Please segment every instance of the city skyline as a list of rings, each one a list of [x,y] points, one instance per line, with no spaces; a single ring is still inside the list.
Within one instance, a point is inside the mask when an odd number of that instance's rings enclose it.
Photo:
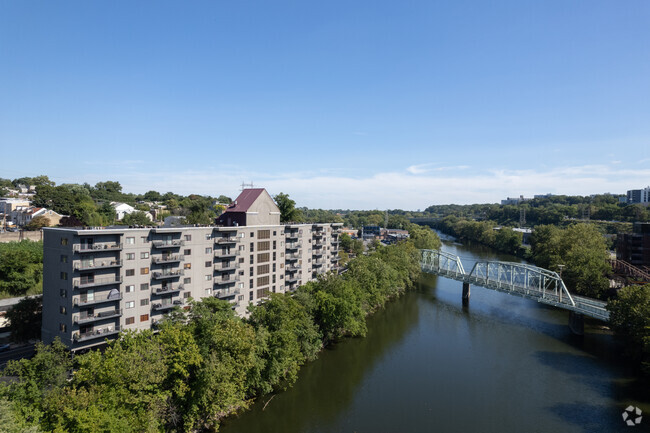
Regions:
[[[508,196],[552,194],[585,195],[641,188],[650,184],[650,57],[649,3],[640,1],[627,2],[624,7],[608,2],[547,2],[530,6],[509,0],[493,5],[469,1],[443,5],[423,1],[397,5],[386,2],[304,4],[296,2],[231,4],[196,3],[190,8],[167,2],[145,5],[17,3],[0,5],[0,95],[0,150],[16,162],[0,171],[0,177],[13,178],[46,174],[59,184],[119,180],[125,192],[170,191],[181,194],[236,195],[242,182],[252,182],[274,194],[287,192],[301,207],[354,209],[423,209],[432,204],[495,203]]]

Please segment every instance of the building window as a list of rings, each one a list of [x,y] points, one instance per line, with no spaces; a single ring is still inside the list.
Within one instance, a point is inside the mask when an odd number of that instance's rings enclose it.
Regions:
[[[276,253],[275,251],[271,254],[273,254],[272,256],[272,260],[275,261],[276,259]]]
[[[253,279],[250,279],[249,282],[249,288],[253,288]]]
[[[149,283],[143,283],[141,284],[140,285],[140,289],[141,291],[145,291],[149,289]]]
[[[135,237],[126,237],[126,244],[129,245],[134,245],[135,243]]]
[[[144,267],[140,269],[140,274],[143,275],[149,274],[149,269],[148,267]]]
[[[268,251],[270,248],[270,242],[268,241],[260,241],[262,242],[258,242],[257,246],[259,251]]]
[[[187,255],[191,255],[191,249],[184,249],[184,255],[189,256]]]
[[[206,234],[205,236],[205,240],[211,240],[211,234]]]
[[[275,240],[273,240],[272,248],[275,250],[277,247],[276,248],[277,241]]]
[[[259,230],[258,233],[258,239],[269,239],[270,237],[270,230]]]
[[[252,241],[250,244],[250,249],[249,247],[250,252],[254,252],[254,244]]]
[[[66,325],[62,323],[60,323],[59,326],[60,333],[61,332],[65,333],[66,331]]]
[[[135,318],[133,317],[129,317],[125,319],[125,324],[127,325],[131,325],[135,323]]]
[[[66,238],[61,238],[60,244],[63,245],[68,245],[68,239]]]
[[[254,262],[254,256],[252,255],[250,255],[250,264],[253,264]]]
[[[212,262],[210,261],[206,261],[205,263],[205,267],[210,267],[212,266]]]
[[[276,276],[274,273],[272,276],[272,283],[276,283]]]
[[[183,283],[186,284],[190,284],[191,282],[191,277],[187,277],[183,279]]]
[[[144,314],[140,316],[140,322],[144,322],[149,320],[149,314]]]
[[[265,274],[269,273],[270,269],[269,263],[264,265],[258,265],[257,269],[257,273],[260,274]],[[252,271],[252,268],[251,269]]]
[[[145,306],[149,305],[149,299],[141,299],[140,302],[140,306]]]
[[[149,252],[141,252],[140,256],[142,260],[143,259],[148,259],[149,257]]]
[[[254,274],[254,268],[252,267],[250,268],[249,269],[249,276],[251,276],[251,278]]]
[[[276,270],[276,263],[273,263],[272,266],[272,271],[275,272]]]
[[[191,263],[185,263],[183,267],[185,268],[183,269],[191,269]]]
[[[212,289],[210,288],[206,288],[205,290],[205,294],[207,295],[211,295],[212,293]]]
[[[270,256],[270,254],[268,253],[261,253],[257,255],[257,262],[260,263],[264,263],[269,262]]]
[[[211,281],[212,279],[212,275],[205,275],[205,281]]]
[[[187,241],[191,241],[191,235],[187,234],[185,235],[184,236],[184,240]]]
[[[135,253],[126,253],[126,260],[134,260],[135,258]]]
[[[64,306],[60,306],[60,314],[61,314],[65,315],[66,313],[66,307]]]
[[[144,243],[148,243],[148,239],[147,236],[141,236],[141,242]]]
[[[257,292],[257,297],[258,299],[261,298],[268,296],[268,289],[266,288],[262,288],[264,289],[258,289]]]
[[[206,247],[205,249],[205,253],[207,254],[211,254],[212,252],[212,248],[210,247]]]
[[[254,232],[250,232],[250,237],[254,237]]]
[[[67,290],[65,289],[60,289],[60,297],[65,298],[67,297]]]
[[[127,285],[125,288],[125,292],[128,293],[133,293],[135,290],[135,286],[133,285]]]
[[[277,232],[276,234],[276,231],[273,231],[273,236],[276,236]]]
[[[269,284],[269,277],[268,275],[266,276],[258,277],[257,280],[257,287],[267,285]]]
[[[60,274],[60,278],[63,280],[67,280],[68,278],[67,272],[61,272]]]
[[[127,301],[125,304],[125,308],[128,309],[134,308],[135,306],[135,301]]]
[[[238,297],[238,301],[243,301],[244,299],[244,295],[239,295]]]
[[[191,293],[188,291],[183,293],[183,298],[185,299],[189,298]]]
[[[134,276],[135,274],[135,270],[133,269],[128,269],[125,271],[125,275],[128,277],[129,276]]]
[[[242,257],[238,259],[239,263],[242,264],[244,263],[244,258]]]
[[[63,263],[67,263],[68,261],[68,256],[66,255],[61,255],[60,258],[60,262]]]

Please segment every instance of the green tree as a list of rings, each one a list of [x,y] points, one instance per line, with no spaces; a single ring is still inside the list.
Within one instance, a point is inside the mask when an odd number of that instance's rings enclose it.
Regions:
[[[12,242],[0,244],[0,292],[6,293],[13,296],[20,296],[26,294],[29,290],[37,287],[42,279],[42,264],[43,258],[42,241],[36,242],[25,240],[20,242]]]
[[[136,211],[129,214],[125,215],[121,222],[127,225],[140,225],[144,226],[152,224],[151,220],[147,216],[144,212],[140,211]]]
[[[32,219],[29,223],[25,225],[25,229],[30,231],[34,231],[39,230],[44,227],[49,227],[50,225],[50,219],[42,215],[40,215],[33,218]]]
[[[610,324],[617,333],[625,338],[628,342],[627,346],[628,350],[633,357],[643,362],[645,372],[650,376],[650,285],[643,286],[634,286],[626,287],[618,291],[617,297],[608,301],[607,308],[610,312]]]
[[[441,242],[437,234],[432,230],[428,227],[419,226],[415,224],[410,224],[408,227],[410,240],[411,240],[416,248],[421,249],[439,249],[441,246]]]
[[[144,200],[154,202],[162,201],[162,196],[159,192],[151,190],[147,192],[143,195]]]
[[[40,339],[42,320],[42,299],[35,297],[29,297],[21,300],[7,311],[6,317],[9,321],[9,330],[11,333],[11,339],[16,342],[23,342],[32,339]]]
[[[281,216],[281,222],[299,222],[302,220],[302,216],[301,211],[295,208],[296,204],[294,200],[290,199],[288,194],[285,194],[281,192],[273,197],[273,198],[277,205],[280,210]]]

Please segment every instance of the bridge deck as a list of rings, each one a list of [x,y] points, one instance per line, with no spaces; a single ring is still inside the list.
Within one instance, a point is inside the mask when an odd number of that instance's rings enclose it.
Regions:
[[[504,262],[477,262],[470,273],[466,273],[459,258],[446,253],[429,250],[423,250],[423,258],[421,266],[423,272],[434,274],[494,290],[536,300],[541,303],[565,309],[607,322],[609,317],[605,302],[585,297],[570,294],[557,274],[547,270],[528,265]],[[426,253],[431,256],[425,258]]]

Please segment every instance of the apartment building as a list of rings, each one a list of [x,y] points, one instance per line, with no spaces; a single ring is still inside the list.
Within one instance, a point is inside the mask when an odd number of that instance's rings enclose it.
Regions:
[[[44,228],[44,266],[42,339],[48,344],[57,336],[74,351],[103,343],[106,338],[114,338],[123,330],[155,329],[156,323],[175,307],[188,308],[188,300],[211,296],[229,301],[238,314],[245,315],[249,303],[257,303],[272,293],[290,292],[321,274],[338,270],[338,249],[341,224],[280,224],[280,211],[264,189],[245,190],[217,222],[222,223],[229,220],[230,224],[201,227],[182,226],[146,228]]]

